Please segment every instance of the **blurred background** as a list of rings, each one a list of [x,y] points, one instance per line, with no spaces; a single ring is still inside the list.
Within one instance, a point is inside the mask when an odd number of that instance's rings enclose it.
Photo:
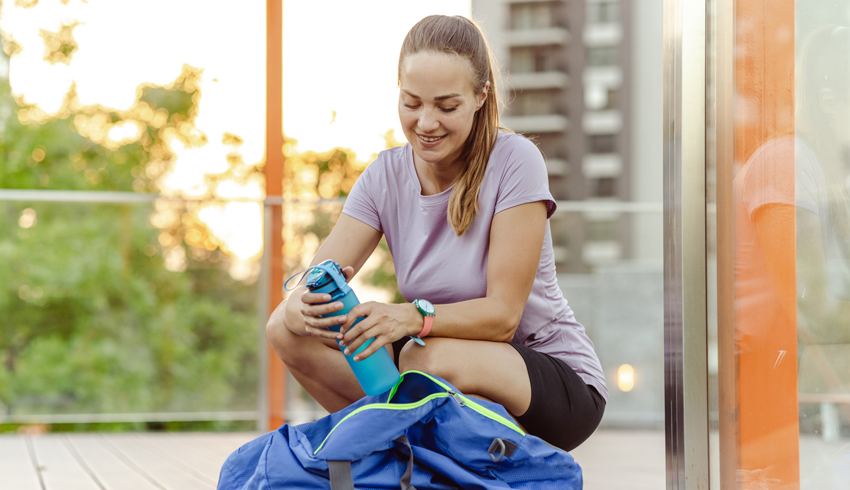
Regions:
[[[265,2],[53,0],[3,0],[0,15],[0,267],[0,431],[173,430],[254,430],[260,417],[264,315],[276,306],[264,304],[259,284],[268,247],[263,238],[265,95]],[[663,436],[662,117],[662,1],[588,0],[557,1],[443,0],[421,4],[383,0],[364,2],[290,0],[283,3],[283,97],[284,153],[283,258],[286,277],[303,268],[332,227],[355,180],[381,150],[405,143],[396,110],[398,49],[407,30],[423,16],[437,13],[472,17],[482,27],[502,69],[503,125],[532,137],[545,156],[558,211],[551,220],[560,284],[579,321],[586,327],[605,369],[610,397],[602,428],[651,430]],[[353,284],[362,300],[400,301],[388,248],[382,243]],[[286,420],[302,423],[324,414],[292,378],[287,382]]]

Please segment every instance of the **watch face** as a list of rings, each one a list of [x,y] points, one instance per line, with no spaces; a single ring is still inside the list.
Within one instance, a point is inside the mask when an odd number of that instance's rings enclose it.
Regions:
[[[419,299],[418,301],[417,299],[417,304],[420,309],[425,312],[431,314],[435,313],[435,309],[433,305],[429,301],[421,299]]]

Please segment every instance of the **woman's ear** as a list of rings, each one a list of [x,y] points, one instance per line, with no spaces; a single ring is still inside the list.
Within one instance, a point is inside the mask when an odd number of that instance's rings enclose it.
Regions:
[[[491,82],[487,81],[482,92],[478,97],[476,110],[481,108],[486,100],[487,99],[490,87],[490,83]]]

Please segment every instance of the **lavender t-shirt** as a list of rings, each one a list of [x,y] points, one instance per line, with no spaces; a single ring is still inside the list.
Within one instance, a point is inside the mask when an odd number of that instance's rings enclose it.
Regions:
[[[384,233],[393,257],[399,290],[407,302],[421,297],[439,305],[486,297],[488,255],[491,223],[494,215],[506,209],[529,202],[546,201],[549,218],[557,207],[548,187],[548,176],[542,155],[534,144],[521,135],[500,132],[491,154],[479,194],[479,210],[471,226],[461,237],[457,237],[447,218],[447,207],[452,188],[435,195],[423,196],[414,165],[412,149],[409,144],[383,151],[358,179],[345,203],[344,213]],[[607,399],[607,391],[601,366],[583,326],[577,322],[557,283],[550,226],[547,222],[543,247],[533,286],[513,341],[563,360],[587,383],[593,386]]]

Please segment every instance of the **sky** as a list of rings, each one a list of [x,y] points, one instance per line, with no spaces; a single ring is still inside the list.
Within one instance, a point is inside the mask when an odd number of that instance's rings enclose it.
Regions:
[[[227,170],[226,155],[233,150],[221,142],[225,132],[240,136],[245,142],[239,149],[247,164],[260,163],[264,152],[265,98],[265,0],[1,0],[0,28],[22,48],[0,72],[7,72],[13,93],[50,114],[57,112],[73,82],[83,105],[98,104],[120,110],[131,107],[140,83],[164,85],[178,78],[184,63],[203,70],[197,127],[210,141],[201,148],[184,148],[177,141],[171,145],[176,157],[171,170],[162,178],[164,188],[188,197],[204,194],[204,174]],[[297,150],[323,151],[336,147],[352,148],[361,160],[368,161],[385,146],[382,135],[392,128],[398,141],[405,141],[397,116],[397,57],[406,32],[423,17],[431,14],[470,15],[470,0],[434,0],[427,2],[388,0],[284,0],[283,69],[284,134],[298,140]],[[231,202],[225,205],[209,204],[201,217],[239,260],[235,266],[256,267],[256,259],[262,251],[262,208],[259,204]],[[79,47],[67,64],[44,61],[45,46],[41,30],[55,32],[68,23],[78,23],[72,32]],[[218,187],[224,198],[261,198],[262,184],[258,182]],[[240,273],[234,269],[231,273],[248,277],[247,268]]]
[[[261,160],[263,151],[265,80],[265,2],[260,0],[227,1],[209,0],[66,0],[41,0],[32,8],[15,7],[16,1],[5,0],[0,24],[24,49],[11,60],[10,81],[14,92],[50,113],[57,110],[72,81],[76,82],[79,96],[84,105],[97,103],[119,109],[130,107],[139,83],[166,84],[177,77],[184,62],[204,69],[198,126],[214,141],[225,131],[241,136],[246,141],[241,150],[247,163]],[[397,57],[405,33],[421,18],[432,13],[470,15],[469,0],[434,0],[426,3],[390,0],[284,0],[284,132],[299,141],[298,149],[320,151],[339,146],[352,148],[362,160],[383,149],[382,134],[393,128],[397,139],[404,141],[397,115]],[[73,34],[79,46],[69,65],[44,62],[44,43],[38,30],[58,31],[63,21],[80,21]],[[215,149],[208,148],[205,157],[210,158]]]

